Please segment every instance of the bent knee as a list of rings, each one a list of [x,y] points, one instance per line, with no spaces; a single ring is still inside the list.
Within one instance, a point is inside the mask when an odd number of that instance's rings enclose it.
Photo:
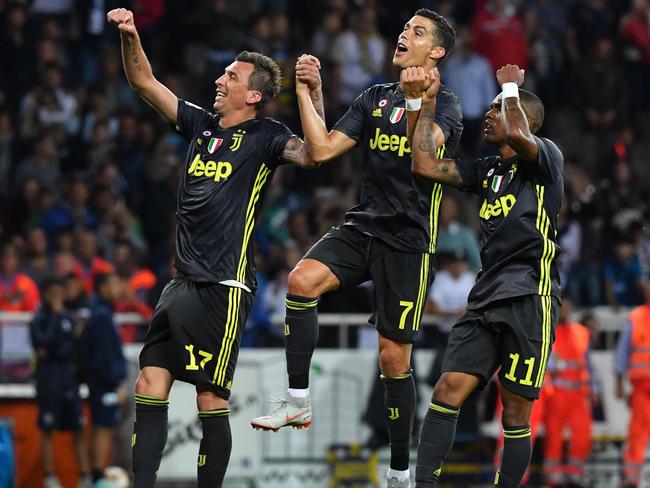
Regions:
[[[380,368],[383,375],[387,377],[396,377],[409,371],[410,367],[410,355],[403,351],[398,344],[394,344],[394,345],[381,348],[379,356]]]
[[[435,401],[459,408],[464,402],[469,395],[478,385],[478,378],[464,373],[451,373],[447,372],[442,374],[435,386],[432,397]]]
[[[534,404],[534,400],[529,399],[511,394],[502,394],[502,401],[503,405],[502,422],[504,426],[517,426],[528,425],[530,421],[531,412]]]
[[[139,395],[146,395],[165,400],[168,398],[171,387],[172,379],[171,375],[167,370],[160,368],[144,367],[135,383],[135,393]]]
[[[311,297],[315,298],[327,291],[334,289],[338,286],[338,280],[334,274],[325,265],[315,262],[308,264],[301,262],[288,274],[288,294],[304,297]]]
[[[228,401],[220,397],[215,393],[211,391],[205,390],[207,391],[201,391],[197,393],[197,407],[200,412],[211,411],[209,410],[227,409],[229,405]]]

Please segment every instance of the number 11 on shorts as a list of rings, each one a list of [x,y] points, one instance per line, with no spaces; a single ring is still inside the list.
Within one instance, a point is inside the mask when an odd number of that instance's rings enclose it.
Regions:
[[[532,377],[535,361],[535,357],[530,357],[523,362],[527,365],[527,370],[526,375],[524,379],[519,380],[519,383],[526,386],[532,386]],[[509,356],[512,362],[509,372],[505,374],[505,378],[513,382],[517,382],[517,378],[515,377],[515,373],[520,357],[520,353],[511,353]]]

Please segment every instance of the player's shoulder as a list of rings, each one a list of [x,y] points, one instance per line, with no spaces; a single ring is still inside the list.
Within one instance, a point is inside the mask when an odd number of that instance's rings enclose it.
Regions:
[[[275,131],[280,130],[284,130],[288,131],[289,130],[286,124],[271,117],[265,117],[256,120],[260,123],[260,128],[263,130]]]
[[[436,97],[436,104],[439,111],[442,108],[448,110],[452,110],[457,112],[458,116],[462,117],[461,107],[460,100],[457,94],[450,89],[444,85],[441,86]]]
[[[561,151],[554,141],[550,139],[543,137],[534,136],[537,142],[540,147],[544,152],[547,157],[559,165],[563,165],[564,161],[564,157]]]
[[[364,91],[362,95],[366,97],[370,100],[375,100],[380,98],[384,98],[388,96],[398,96],[402,94],[400,89],[399,82],[393,82],[389,83],[376,84],[371,86]]]
[[[459,104],[460,102],[458,95],[445,85],[441,84],[440,88],[437,95],[437,98],[442,99],[448,100]]]

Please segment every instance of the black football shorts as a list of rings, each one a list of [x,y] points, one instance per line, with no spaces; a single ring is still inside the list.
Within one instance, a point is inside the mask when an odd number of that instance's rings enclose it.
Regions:
[[[230,396],[242,332],[253,301],[252,294],[240,288],[213,283],[194,282],[177,277],[171,280],[166,286],[155,309],[140,356],[140,367],[153,366],[165,368],[177,379],[193,384],[203,383],[211,385],[218,396],[227,400]]]
[[[559,302],[555,297],[534,295],[526,295],[492,303],[480,310],[468,310],[452,328],[442,367],[442,372],[461,372],[475,375],[481,379],[481,389],[487,383],[495,372],[499,369],[499,379],[502,386],[511,392],[530,399],[535,399],[539,397],[549,356],[555,336],[555,330],[559,317]]]
[[[360,232],[349,226],[342,225],[333,228],[308,251],[304,258],[317,260],[327,266],[337,277],[343,286],[354,286],[369,280],[373,280],[375,297],[375,310],[369,322],[374,324],[381,335],[400,343],[412,343],[420,327],[421,320],[429,289],[435,275],[435,255],[428,253],[414,253],[397,250],[378,239]]]

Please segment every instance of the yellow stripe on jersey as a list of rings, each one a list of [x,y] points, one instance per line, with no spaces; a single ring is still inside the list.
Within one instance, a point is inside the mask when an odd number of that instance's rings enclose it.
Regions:
[[[430,236],[429,253],[435,253],[436,249],[438,230],[438,219],[440,203],[442,198],[442,185],[435,183],[433,188],[431,200],[430,213]],[[445,151],[445,146],[444,144],[438,148],[436,152],[436,156],[439,160],[443,158]]]
[[[414,311],[413,330],[418,331],[420,326],[422,313],[426,299],[426,293],[428,280],[429,264],[429,254],[425,252],[422,256],[420,275],[420,280],[415,312]]]
[[[555,243],[548,237],[550,226],[550,220],[543,205],[545,189],[544,185],[535,185],[538,202],[538,208],[536,222],[536,227],[542,236],[543,242],[543,249],[540,261],[540,275],[538,291],[541,300],[542,316],[542,349],[538,372],[535,384],[536,387],[541,387],[543,383],[546,366],[550,351],[551,334],[552,324],[552,310],[551,293],[552,289],[551,272],[551,265],[554,259],[556,252]]]
[[[255,206],[260,197],[262,189],[271,170],[263,163],[260,167],[252,190],[247,209],[245,219],[246,219],[241,253],[237,273],[237,281],[244,283],[245,281],[245,276],[247,260],[247,251],[248,243],[254,227]]]
[[[541,358],[535,385],[536,388],[541,388],[543,383],[547,363],[550,351],[552,320],[552,298],[549,296],[540,296],[542,309],[542,333],[543,331]]]
[[[225,382],[225,378],[234,340],[237,334],[239,311],[242,289],[237,287],[230,287],[229,292],[229,299],[227,315],[224,334],[213,378],[213,383],[223,387]]]
[[[543,205],[545,188],[543,185],[536,185],[536,190],[538,202],[538,208],[536,222],[536,227],[542,236],[543,242],[543,250],[540,262],[540,277],[538,289],[538,294],[542,296],[550,296],[552,290],[551,275],[550,268],[556,252],[555,245],[552,240],[548,238],[550,226],[550,220]]]

